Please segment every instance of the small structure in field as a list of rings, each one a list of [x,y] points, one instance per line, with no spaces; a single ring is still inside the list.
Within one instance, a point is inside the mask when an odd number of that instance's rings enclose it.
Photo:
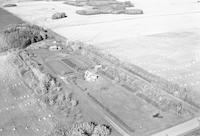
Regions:
[[[89,70],[85,71],[84,79],[89,82],[94,82],[99,78],[99,74],[98,76],[95,72],[87,71]]]
[[[62,48],[61,47],[57,45],[52,45],[54,46],[50,46],[49,49],[51,51],[60,51]]]
[[[67,17],[66,13],[62,12],[58,12],[54,14],[53,13],[52,18],[53,20],[57,19],[66,18]]]

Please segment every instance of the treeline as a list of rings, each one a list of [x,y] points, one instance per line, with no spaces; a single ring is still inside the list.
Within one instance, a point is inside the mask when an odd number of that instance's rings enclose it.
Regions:
[[[25,48],[33,43],[34,43],[47,39],[49,36],[48,31],[36,25],[33,25],[24,23],[22,24],[11,25],[4,29],[0,34],[0,52],[6,51],[10,49],[21,49]]]
[[[111,135],[111,128],[108,126],[104,124],[98,124],[94,122],[80,122],[82,123],[78,123],[74,124],[72,128],[70,129],[68,129],[64,126],[56,126],[52,132],[48,135],[46,136],[107,136]]]

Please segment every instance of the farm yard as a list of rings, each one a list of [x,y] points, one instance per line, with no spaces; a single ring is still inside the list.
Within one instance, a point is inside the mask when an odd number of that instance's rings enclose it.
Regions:
[[[190,105],[183,103],[170,95],[158,90],[161,94],[154,93],[151,87],[147,82],[143,80],[137,75],[130,75],[130,77],[119,78],[115,82],[115,77],[117,73],[113,74],[112,69],[113,66],[102,57],[102,58],[93,52],[93,54],[88,52],[82,47],[80,50],[69,56],[58,58],[60,57],[52,57],[54,56],[48,58],[42,57],[44,55],[39,53],[38,55],[45,59],[44,61],[48,67],[63,79],[66,84],[75,84],[79,89],[74,90],[79,96],[80,94],[79,100],[84,98],[88,99],[89,103],[92,103],[102,111],[104,116],[107,116],[127,133],[130,134],[144,135],[149,135],[171,127],[189,120],[195,117],[198,113],[194,107]],[[101,64],[106,67],[107,67],[107,71],[98,71],[99,77],[95,82],[89,82],[84,79],[84,70],[91,70],[95,67],[95,63]],[[180,113],[175,105],[181,102],[184,109]],[[157,113],[160,117],[154,117]],[[91,114],[90,117],[92,117],[91,112],[87,114]],[[141,71],[138,69],[138,74]],[[161,95],[159,96],[152,96],[154,95]],[[118,72],[123,75],[123,73]],[[84,59],[86,63],[84,63]]]
[[[73,76],[75,75],[76,76],[81,74],[76,74],[75,71],[76,68],[71,68],[71,67],[66,65],[63,60],[66,60],[66,57],[65,59],[62,57],[60,58],[53,53],[48,57],[44,57],[51,51],[47,50],[43,50],[41,53],[41,51],[33,50],[33,53],[39,58],[40,62],[38,63],[42,63],[45,68],[45,71],[57,77],[62,84],[62,86],[63,90],[67,92],[70,91],[72,92],[74,97],[78,100],[78,106],[76,106],[80,109],[81,113],[81,118],[80,122],[85,121],[91,122],[89,121],[96,122],[105,124],[109,124],[109,122],[105,119],[104,115],[103,115],[96,110],[96,106],[89,101],[88,101],[87,97],[82,94],[82,91],[78,88],[72,85],[71,82],[69,82],[62,78],[61,77],[68,75],[72,75],[72,77],[69,76],[69,79],[74,77]],[[111,136],[113,135],[117,136],[120,135],[119,132],[116,131],[115,128],[112,128],[112,132]],[[81,60],[76,60],[76,62],[79,62]],[[71,55],[70,56],[70,57],[74,58]],[[71,62],[71,63],[75,63],[73,62],[75,61]],[[59,119],[62,120],[62,118]],[[71,65],[74,66],[73,64]],[[68,56],[69,57],[69,53]]]

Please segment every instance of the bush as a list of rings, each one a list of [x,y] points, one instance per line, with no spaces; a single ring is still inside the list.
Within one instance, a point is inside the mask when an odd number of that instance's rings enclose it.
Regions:
[[[104,125],[97,125],[96,123],[92,122],[84,122],[82,123],[77,124],[72,128],[71,132],[71,136],[109,136],[111,134],[111,130],[110,127],[107,126],[103,124]]]
[[[64,18],[68,16],[63,12],[59,12],[54,14],[53,13],[52,18],[53,20],[58,19]]]
[[[35,25],[25,24],[19,24],[15,25],[12,25],[7,28],[1,32],[0,39],[1,40],[0,45],[0,51],[6,51],[10,49],[21,49],[25,48],[31,44],[37,42],[44,40],[48,38],[48,35],[47,30],[44,29],[40,27]]]
[[[83,136],[80,134],[87,134],[87,136],[93,135],[92,134],[96,125],[95,123],[91,122],[84,122],[82,123],[76,124],[74,127],[72,132],[72,136],[74,136],[78,135]]]
[[[16,7],[18,5],[16,4],[7,4],[2,7]]]
[[[111,130],[108,126],[104,125],[97,125],[94,129],[93,134],[90,136],[109,136],[111,134]]]

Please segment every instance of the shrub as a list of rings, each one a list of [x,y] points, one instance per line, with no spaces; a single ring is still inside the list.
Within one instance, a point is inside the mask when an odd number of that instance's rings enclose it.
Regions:
[[[11,49],[20,49],[25,48],[31,44],[37,42],[44,40],[48,38],[48,35],[47,30],[44,29],[40,27],[35,25],[25,24],[18,24],[16,25],[12,25],[2,31],[2,33],[0,36],[0,41],[1,39],[0,46],[0,51],[5,51]]]
[[[97,125],[96,123],[92,122],[82,122],[84,123],[80,123],[75,125],[74,126],[71,131],[71,136],[109,136],[111,134],[111,130],[110,127],[107,126],[103,124],[104,125]]]
[[[68,16],[63,12],[59,12],[54,14],[53,13],[52,18],[53,20],[58,19],[64,18]]]
[[[2,7],[16,7],[18,5],[16,4],[6,4]]]
[[[107,136],[111,134],[111,130],[108,126],[104,125],[97,125],[94,129],[93,134],[90,136]]]

